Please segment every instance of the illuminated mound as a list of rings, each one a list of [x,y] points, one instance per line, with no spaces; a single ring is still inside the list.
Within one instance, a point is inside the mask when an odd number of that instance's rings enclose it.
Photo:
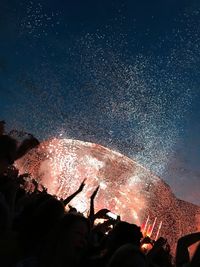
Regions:
[[[55,139],[57,138],[42,142],[38,148],[33,150],[18,162],[17,164],[21,172],[30,172],[32,176],[40,180],[48,189],[50,193],[63,197],[67,196],[74,192],[79,186],[82,180],[87,178],[86,185],[83,191],[71,204],[83,212],[87,210],[89,205],[89,198],[96,186],[100,184],[100,190],[97,196],[95,204],[96,209],[105,208],[111,209],[114,212],[121,215],[122,219],[139,224],[145,221],[149,214],[152,221],[156,216],[158,222],[163,221],[161,233],[168,238],[173,245],[177,240],[177,238],[185,233],[193,232],[197,230],[197,217],[200,213],[200,209],[195,205],[178,200],[173,194],[169,186],[162,180],[134,161],[121,154],[96,144],[88,143],[80,141],[67,139]]]

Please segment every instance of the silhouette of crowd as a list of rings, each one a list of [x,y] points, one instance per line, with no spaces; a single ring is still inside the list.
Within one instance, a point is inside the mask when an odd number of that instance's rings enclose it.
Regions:
[[[100,187],[96,188],[88,201],[90,202],[90,209],[87,217],[77,211],[74,207],[70,206],[70,201],[83,190],[86,180],[82,182],[76,192],[65,199],[60,199],[53,195],[49,194],[47,189],[37,181],[31,178],[29,174],[20,174],[14,165],[15,161],[20,158],[33,148],[39,145],[39,142],[33,135],[25,133],[25,137],[21,133],[22,140],[18,140],[14,137],[17,131],[12,131],[9,133],[5,133],[5,124],[3,120],[0,123],[0,266],[17,267],[77,267],[81,266],[98,267],[169,267],[173,266],[182,267],[186,266],[195,267],[200,266],[200,244],[191,259],[188,248],[193,244],[200,241],[200,232],[186,235],[177,240],[176,257],[172,257],[169,244],[165,238],[161,237],[156,240],[152,240],[147,236],[143,236],[140,227],[125,221],[121,221],[119,215],[115,220],[108,215],[110,211],[106,209],[102,209],[95,213],[95,198]]]

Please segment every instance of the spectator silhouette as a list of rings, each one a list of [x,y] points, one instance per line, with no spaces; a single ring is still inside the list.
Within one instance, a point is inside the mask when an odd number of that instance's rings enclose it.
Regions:
[[[142,234],[140,228],[136,225],[123,221],[113,220],[106,215],[110,210],[103,208],[95,213],[94,202],[99,190],[99,186],[96,187],[94,191],[88,199],[90,203],[90,208],[88,212],[88,219],[77,212],[76,208],[68,205],[72,199],[82,192],[85,186],[85,180],[83,180],[78,189],[71,195],[59,200],[54,196],[47,193],[47,189],[42,185],[38,184],[37,176],[34,180],[27,174],[18,175],[18,170],[14,167],[13,163],[39,144],[38,140],[30,134],[14,130],[7,135],[4,130],[5,122],[0,120],[0,265],[4,267],[76,267],[84,266],[97,267],[172,267],[172,258],[170,254],[170,248],[166,239],[161,237],[156,242],[146,237],[151,243],[152,249],[145,254],[141,251],[142,241],[141,243]],[[200,267],[200,244],[191,259],[188,247],[196,242],[200,241],[200,232],[181,237],[178,241],[176,255],[176,267]],[[19,137],[23,137],[26,134],[26,138],[20,142],[11,137],[11,133],[20,133]],[[96,219],[106,219],[103,223],[95,225]],[[65,205],[69,206],[69,210],[66,215]]]
[[[28,211],[24,217],[22,216],[23,219],[21,223],[20,235],[21,237],[21,243],[25,253],[25,257],[37,255],[41,248],[44,244],[45,239],[49,233],[60,219],[64,216],[64,206],[62,202],[50,195],[45,195],[45,197],[39,199],[37,204],[33,205],[32,210],[30,206],[27,206],[26,209]]]
[[[135,246],[132,244],[127,244],[122,246],[118,249],[116,251],[111,258],[107,266],[110,267],[147,267],[147,261],[145,256],[138,247],[139,246]]]
[[[121,221],[114,226],[113,230],[110,231],[107,237],[107,240],[103,254],[99,257],[92,259],[90,265],[93,266],[102,266],[102,267],[107,265],[110,259],[117,249],[126,244],[130,244],[133,245],[139,249],[140,245],[140,241],[142,237],[142,234],[140,229],[137,225],[128,223],[129,222]]]
[[[58,223],[50,234],[46,241],[45,245],[40,256],[39,266],[46,267],[64,267],[68,266],[71,267],[75,267],[82,266],[84,262],[84,259],[86,256],[88,242],[88,238],[90,230],[90,224],[88,219],[79,214],[69,213],[64,216]]]
[[[7,135],[0,135],[0,175],[3,175],[5,171],[6,171],[9,166],[13,164],[16,157],[17,149],[17,141],[11,137]]]
[[[198,233],[194,233],[183,236],[178,240],[176,252],[176,266],[178,267],[182,267],[188,264],[189,266],[190,264],[190,256],[188,248],[193,244],[199,241],[200,241],[200,232],[196,232]],[[197,253],[194,259],[192,264],[194,264],[194,260],[196,263]]]

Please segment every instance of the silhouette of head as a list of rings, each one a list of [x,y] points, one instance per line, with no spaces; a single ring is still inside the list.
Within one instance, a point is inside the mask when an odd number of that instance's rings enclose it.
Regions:
[[[86,251],[88,235],[89,234],[90,226],[88,219],[78,214],[68,213],[61,219],[53,230],[50,234],[46,244],[43,251],[42,258],[43,266],[47,267],[56,266],[56,267],[63,266],[76,266],[76,264],[80,263],[82,257]]]
[[[127,267],[146,267],[147,265],[146,259],[144,254],[140,251],[138,247],[131,244],[127,244],[122,246],[114,253],[109,262],[108,267],[122,267],[120,266]]]
[[[141,229],[137,225],[128,223],[129,222],[122,221],[118,223],[117,223],[113,230],[110,233],[108,239],[108,246],[107,246],[109,250],[115,250],[121,246],[127,243],[130,243],[134,245],[139,247],[140,245],[140,241],[142,237]]]
[[[17,141],[9,136],[7,135],[0,135],[0,169],[0,173],[3,173],[8,167],[8,166],[13,164],[16,156],[17,146]]]

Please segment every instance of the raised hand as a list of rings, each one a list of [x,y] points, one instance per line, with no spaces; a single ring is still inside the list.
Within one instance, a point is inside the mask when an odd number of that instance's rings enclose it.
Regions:
[[[95,218],[94,213],[94,199],[96,196],[100,186],[97,186],[96,188],[90,197],[90,207],[89,218],[91,222],[92,226],[94,223]]]
[[[63,200],[64,205],[66,205],[78,194],[82,191],[85,185],[85,183],[86,179],[84,179],[79,187],[77,191],[76,191],[71,195],[67,197],[67,198]]]
[[[183,236],[179,239],[177,243],[176,254],[176,265],[177,267],[181,267],[183,263],[188,263],[189,265],[190,259],[189,246],[190,246],[195,243],[200,241],[200,232],[195,232],[197,233],[193,233]],[[191,267],[195,266],[195,267],[197,266],[192,263],[191,262]]]
[[[110,210],[104,208],[104,209],[99,210],[94,216],[96,218],[103,218],[103,219],[107,218],[106,215],[109,211],[110,213]]]
[[[82,182],[79,188],[78,187],[78,192],[81,192],[85,186],[86,184],[85,185],[86,177]]]
[[[100,187],[101,186],[97,186],[97,187],[94,191],[90,198],[91,200],[95,200],[93,199],[95,198]]]

